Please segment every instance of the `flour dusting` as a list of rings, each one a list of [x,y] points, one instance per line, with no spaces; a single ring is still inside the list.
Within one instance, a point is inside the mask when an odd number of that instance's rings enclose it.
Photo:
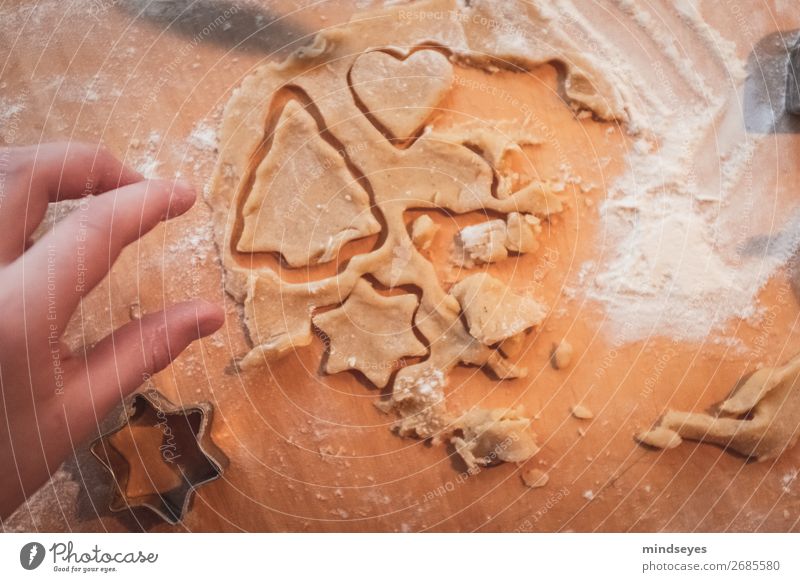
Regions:
[[[690,341],[701,340],[724,341],[725,328],[739,318],[755,322],[763,311],[757,297],[768,280],[794,255],[800,240],[800,213],[791,198],[774,187],[775,159],[768,136],[748,134],[745,130],[740,95],[747,68],[735,45],[706,21],[698,3],[685,0],[662,7],[647,7],[629,0],[615,0],[610,4],[624,16],[625,27],[611,19],[600,21],[590,6],[562,0],[532,3],[554,23],[547,35],[558,29],[592,48],[593,67],[620,88],[629,117],[626,122],[632,140],[624,174],[607,186],[608,197],[600,209],[602,248],[598,249],[599,258],[577,269],[575,285],[604,306],[612,334],[631,341],[657,335]],[[703,55],[702,60],[688,58],[688,54]]]

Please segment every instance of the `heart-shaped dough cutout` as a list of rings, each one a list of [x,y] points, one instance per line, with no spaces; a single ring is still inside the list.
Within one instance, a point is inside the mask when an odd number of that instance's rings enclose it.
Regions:
[[[360,55],[351,68],[351,81],[354,92],[377,122],[390,132],[393,137],[404,140],[413,136],[430,116],[434,108],[450,90],[453,78],[453,68],[448,59],[440,53],[432,50],[419,50],[402,61],[385,52],[375,51]]]

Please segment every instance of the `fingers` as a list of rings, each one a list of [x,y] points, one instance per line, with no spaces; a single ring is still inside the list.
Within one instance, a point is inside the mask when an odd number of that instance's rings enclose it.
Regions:
[[[75,198],[104,192],[143,180],[142,176],[124,165],[102,146],[78,142],[61,142],[21,148],[0,149],[0,170],[6,178],[2,186],[5,199],[0,208],[0,229],[4,234],[0,241],[0,263],[10,263],[22,253],[29,238],[44,216],[48,202]]]
[[[19,307],[25,318],[24,329],[32,335],[42,331],[60,336],[81,298],[99,283],[107,273],[123,248],[149,231],[161,221],[182,214],[192,206],[195,200],[194,190],[187,183],[158,181],[142,181],[87,200],[8,268],[11,276],[18,277],[23,289]]]
[[[164,311],[145,316],[140,320],[128,323],[100,342],[89,355],[86,362],[86,382],[80,384],[86,392],[81,399],[79,394],[69,393],[70,401],[77,399],[85,405],[91,405],[93,410],[76,410],[69,415],[73,418],[84,416],[86,420],[104,417],[123,398],[135,390],[150,376],[165,368],[192,342],[219,329],[224,321],[224,312],[219,306],[200,300],[175,305]]]
[[[0,438],[12,443],[10,447],[0,447],[0,465],[18,475],[18,479],[11,479],[0,488],[0,518],[8,514],[47,479],[61,462],[81,443],[98,432],[100,422],[125,396],[137,388],[147,376],[164,368],[193,341],[218,329],[225,319],[222,309],[202,300],[178,305],[127,324],[99,343],[82,365],[75,368],[75,376],[60,397],[52,396],[36,404],[36,411],[17,409],[15,415],[10,415],[0,400]],[[29,400],[26,405],[32,408],[33,402]]]

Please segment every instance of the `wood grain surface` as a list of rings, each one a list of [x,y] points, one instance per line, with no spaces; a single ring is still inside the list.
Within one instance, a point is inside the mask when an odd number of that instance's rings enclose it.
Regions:
[[[740,339],[746,350],[722,342],[680,343],[658,337],[624,346],[603,331],[603,309],[587,300],[570,301],[564,289],[591,281],[592,269],[579,276],[583,263],[597,258],[597,241],[603,238],[597,209],[609,184],[622,170],[628,139],[620,127],[577,117],[557,96],[558,71],[545,65],[528,75],[501,73],[493,81],[535,109],[557,131],[559,147],[530,147],[517,163],[545,179],[556,178],[564,160],[596,188],[585,194],[569,187],[570,208],[545,227],[540,251],[490,269],[516,287],[531,289],[554,309],[545,327],[529,337],[520,360],[531,369],[527,379],[498,382],[478,368],[457,368],[447,392],[454,408],[522,405],[537,418],[534,428],[544,448],[523,468],[506,463],[469,476],[451,448],[397,437],[388,430],[392,420],[374,408],[380,393],[349,374],[321,375],[322,341],[279,361],[262,373],[238,374],[232,362],[248,350],[239,307],[223,293],[217,252],[212,242],[209,210],[201,202],[186,216],[162,226],[125,251],[107,280],[85,300],[68,333],[71,346],[89,345],[131,318],[131,305],[145,313],[194,296],[226,304],[227,322],[221,331],[195,345],[151,383],[176,403],[208,401],[216,408],[212,436],[231,459],[223,478],[200,489],[185,522],[171,527],[144,511],[116,514],[107,511],[111,482],[83,445],[46,486],[2,525],[5,530],[101,531],[800,531],[800,447],[771,462],[751,463],[715,447],[687,442],[675,450],[655,452],[636,445],[632,435],[653,423],[667,406],[702,411],[724,397],[740,376],[758,364],[781,363],[800,349],[799,304],[784,273],[774,276],[758,299],[774,315],[757,325],[731,321],[729,335]],[[259,64],[284,57],[320,29],[348,19],[354,2],[273,1],[260,5],[267,28],[243,40],[247,22],[258,22],[253,1],[230,19],[236,30],[181,1],[186,13],[160,12],[144,1],[38,1],[1,4],[0,136],[10,146],[62,139],[102,140],[123,159],[164,178],[180,174],[202,188],[212,173],[215,154],[212,136],[224,104],[240,81]],[[789,1],[738,2],[739,11],[707,5],[706,16],[728,37],[736,40],[743,59],[761,36],[800,27],[800,15]],[[788,133],[776,136],[768,154],[776,166],[776,200],[784,200],[800,181],[800,137]],[[448,98],[451,110],[497,120],[515,115],[504,103],[462,86]],[[548,361],[553,344],[565,338],[576,348],[573,366],[555,371]],[[551,476],[546,487],[531,490],[522,483],[520,473],[535,466]],[[446,234],[480,218],[474,214],[455,218],[437,214]],[[440,235],[433,256],[443,278],[449,236]],[[573,419],[569,408],[580,401],[596,414],[593,421]],[[742,38],[737,22],[744,10],[752,37]],[[459,73],[479,80],[484,74],[464,68]],[[53,210],[47,228],[62,214]]]

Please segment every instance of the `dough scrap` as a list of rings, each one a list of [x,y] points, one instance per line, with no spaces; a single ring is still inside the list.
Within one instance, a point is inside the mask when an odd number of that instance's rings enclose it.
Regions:
[[[522,478],[525,485],[531,488],[540,488],[546,486],[549,481],[549,475],[546,473],[538,469],[530,469],[522,474]]]
[[[246,298],[244,304],[244,320],[254,347],[242,360],[239,365],[244,370],[281,356],[290,350],[309,345],[313,337],[311,324],[312,314],[315,308],[337,302],[342,300],[335,291],[316,294],[285,283],[270,269],[259,274],[251,272],[248,279]]]
[[[324,370],[330,374],[353,369],[361,371],[372,383],[381,388],[386,386],[398,362],[404,357],[423,356],[428,350],[416,337],[412,328],[413,315],[418,306],[417,298],[412,293],[388,297],[378,294],[369,283],[362,279],[355,286],[352,292],[342,306],[313,317],[314,324],[326,334],[330,341],[328,360]]]
[[[461,432],[461,436],[453,436],[450,440],[459,455],[470,469],[480,466],[488,466],[503,462],[522,462],[534,456],[540,449],[536,441],[536,437],[530,429],[531,421],[520,414],[516,409],[473,409],[465,414],[455,422],[455,427]]]
[[[637,434],[635,438],[639,443],[656,448],[663,449],[671,449],[680,445],[682,440],[679,434],[669,429],[660,427]]]
[[[380,225],[371,213],[369,196],[350,174],[342,157],[319,134],[316,121],[297,101],[291,100],[284,107],[276,128],[273,145],[257,170],[254,185],[243,206],[244,227],[236,248],[242,252],[279,252],[291,267],[298,267],[331,261],[346,242],[380,232]]]
[[[557,370],[561,370],[567,368],[571,363],[574,349],[571,344],[565,340],[563,340],[554,346],[551,355],[551,365]]]
[[[541,323],[546,315],[545,308],[531,297],[518,295],[499,280],[485,273],[477,273],[466,278],[455,285],[451,292],[461,306],[468,325],[470,334],[485,345],[492,345],[507,339]]]
[[[367,109],[394,137],[405,140],[417,133],[449,90],[453,79],[453,70],[448,58],[435,50],[418,50],[403,60],[381,51],[373,51],[360,55],[355,61],[350,72],[353,90]]]
[[[404,368],[398,376],[394,384],[391,399],[388,404],[384,403],[381,407],[386,412],[393,410],[400,414],[401,419],[394,427],[400,435],[426,438],[439,437],[438,433],[444,430],[450,421],[450,416],[446,409],[444,389],[447,379],[443,370],[424,364],[416,367]]]
[[[640,442],[659,448],[674,448],[684,439],[716,444],[730,449],[746,457],[761,461],[776,458],[784,451],[794,446],[800,436],[797,420],[800,416],[800,354],[783,366],[760,369],[754,373],[726,400],[719,405],[719,415],[669,410],[654,429],[637,437]]]
[[[501,62],[525,65],[531,62],[561,62],[565,69],[565,93],[570,100],[592,111],[602,119],[629,120],[628,105],[631,95],[623,96],[629,84],[615,77],[613,72],[597,64],[604,56],[585,49],[583,34],[577,34],[573,26],[557,26],[556,22],[564,18],[561,8],[549,1],[509,0],[500,3],[495,0],[471,0],[460,14],[470,46],[477,56],[490,54],[499,58]],[[485,33],[486,22],[509,32],[498,36]]]
[[[496,262],[508,258],[508,252],[505,245],[506,237],[506,223],[502,220],[496,219],[466,227],[460,230],[455,239],[454,249],[451,262],[457,267],[472,268],[480,264],[486,264]]]
[[[487,122],[479,120],[472,120],[447,128],[426,130],[426,135],[434,139],[473,146],[479,150],[486,159],[494,168],[499,169],[506,155],[510,152],[523,153],[522,146],[542,144],[543,140],[536,132],[528,127],[528,119],[521,123],[517,121],[505,120],[494,121],[491,125]]]
[[[592,411],[586,406],[581,404],[571,406],[571,413],[574,418],[582,420],[590,420],[594,418]]]
[[[496,219],[465,227],[459,231],[455,239],[452,262],[457,267],[472,268],[477,265],[492,263],[508,258],[508,251],[520,253],[532,252],[538,248],[536,237],[541,231],[540,220],[532,215],[513,212],[508,215],[507,221]]]
[[[531,214],[522,214],[517,212],[513,212],[508,215],[506,223],[506,235],[505,246],[510,251],[518,253],[529,253],[538,249],[538,242],[536,238],[541,232],[541,221],[535,216]]]
[[[411,236],[413,243],[419,250],[424,251],[429,250],[437,233],[441,227],[433,221],[428,215],[421,215],[412,223]]]

